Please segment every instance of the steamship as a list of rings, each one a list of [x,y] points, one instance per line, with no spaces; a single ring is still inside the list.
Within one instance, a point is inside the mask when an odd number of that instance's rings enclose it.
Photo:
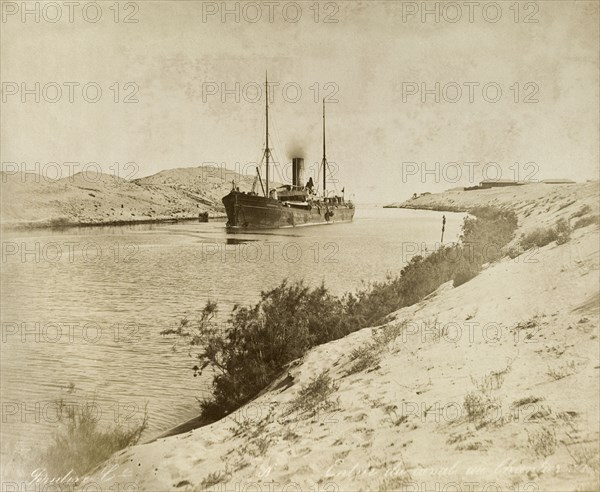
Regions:
[[[328,166],[326,155],[325,128],[325,103],[323,99],[323,153],[320,171],[322,175],[322,189],[319,194],[314,186],[312,178],[304,185],[304,158],[292,158],[292,184],[287,184],[271,189],[269,185],[269,169],[271,154],[269,146],[269,125],[268,82],[265,82],[265,106],[266,116],[265,149],[261,163],[257,170],[257,175],[251,192],[240,191],[233,182],[233,189],[222,199],[227,215],[227,229],[232,232],[247,230],[281,228],[328,224],[352,221],[355,210],[353,203],[345,199],[343,191],[341,196],[326,190],[326,173]],[[264,185],[259,171],[263,161],[266,165]],[[257,183],[260,183],[262,194],[256,193]]]

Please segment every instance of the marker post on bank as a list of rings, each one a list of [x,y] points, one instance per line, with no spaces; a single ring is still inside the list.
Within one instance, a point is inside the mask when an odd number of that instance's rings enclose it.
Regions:
[[[445,215],[443,215],[442,219],[442,223],[441,240],[441,244],[443,244],[444,235],[445,229],[446,219]]]

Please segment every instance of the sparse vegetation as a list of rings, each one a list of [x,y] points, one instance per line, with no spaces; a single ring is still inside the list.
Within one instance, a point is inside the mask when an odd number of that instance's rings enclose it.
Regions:
[[[571,229],[568,222],[564,218],[557,221],[557,222],[554,228],[556,235],[556,244],[560,245],[564,244],[569,241],[571,233]]]
[[[547,374],[555,380],[559,380],[571,375],[576,372],[576,366],[574,361],[570,361],[566,363],[559,366],[553,367],[548,367]]]
[[[283,440],[289,441],[293,441],[297,440],[300,436],[292,430],[288,428],[287,427],[282,437]]]
[[[490,396],[479,391],[469,392],[465,397],[463,403],[463,407],[469,420],[474,421],[482,419],[492,410],[496,410],[499,406],[498,402],[492,398]]]
[[[230,415],[236,427],[231,427],[230,430],[234,436],[240,436],[245,437],[251,440],[261,435],[264,431],[268,422],[271,418],[271,411],[265,418],[256,419],[245,415],[243,413],[235,415],[235,414]]]
[[[407,325],[406,321],[395,323],[388,324],[374,331],[373,336],[374,341],[377,346],[382,349],[388,349],[394,353],[397,349],[393,346],[393,342],[400,336]]]
[[[492,371],[487,374],[479,380],[476,379],[471,376],[471,380],[474,386],[482,393],[488,393],[495,389],[501,388],[504,381],[505,375],[511,370],[512,366],[512,360],[508,360],[506,366],[503,370],[497,371]]]
[[[290,404],[290,408],[298,409],[300,414],[305,414],[311,417],[315,415],[320,411],[325,411],[333,409],[337,406],[337,402],[330,398],[339,387],[332,379],[326,371],[324,371],[313,379],[305,386],[301,389],[296,397]]]
[[[486,440],[485,442],[477,441],[470,442],[462,444],[460,444],[455,448],[459,451],[469,451],[486,450],[490,447],[492,443],[490,440]]]
[[[40,453],[40,462],[44,464],[49,476],[63,476],[71,471],[75,475],[83,475],[97,465],[107,459],[114,453],[138,442],[143,432],[147,427],[148,419],[146,409],[140,422],[135,422],[128,426],[120,424],[104,429],[99,426],[98,406],[93,399],[80,402],[70,402],[60,399],[57,403],[57,419],[60,425],[60,429],[54,436],[54,442]]]
[[[577,466],[587,468],[597,473],[600,471],[600,452],[597,445],[586,443],[573,443],[565,444],[567,451]]]
[[[543,400],[543,398],[541,397],[528,396],[514,401],[511,406],[514,408],[518,408],[529,405],[537,403]]]
[[[550,407],[542,405],[537,406],[533,407],[538,410],[532,413],[530,408],[528,408],[530,415],[525,419],[529,422],[537,422],[541,420],[548,419],[552,416],[552,410]]]
[[[571,219],[582,217],[588,214],[592,211],[590,206],[586,204],[577,211],[570,216]]]
[[[436,343],[448,336],[449,331],[448,329],[448,325],[439,323],[437,317],[433,321],[429,320],[426,321],[424,330],[427,332],[430,331],[433,333],[432,337],[432,341]]]
[[[589,215],[581,218],[574,223],[573,229],[575,230],[592,225],[600,225],[600,215]]]
[[[504,247],[513,237],[517,224],[516,214],[508,210],[482,207],[469,210],[471,216],[465,218],[462,228],[461,243],[442,247],[425,257],[415,255],[402,270],[399,276],[380,283],[374,283],[370,288],[346,297],[349,315],[361,326],[373,326],[381,323],[387,315],[401,308],[416,303],[431,293],[444,283],[453,280],[455,288],[473,278],[481,269],[483,264],[497,260],[502,257]]]
[[[403,412],[398,412],[398,407],[395,405],[389,405],[385,407],[385,411],[390,421],[394,426],[398,426],[408,421],[408,415],[401,414]]]
[[[200,485],[202,486],[203,490],[206,488],[212,487],[227,480],[230,475],[226,469],[225,471],[218,471],[209,473],[202,481]]]
[[[267,432],[267,426],[273,422],[272,407],[264,418],[243,418],[233,421],[238,425],[229,429],[234,436],[242,437],[244,441],[243,445],[234,449],[238,456],[237,464],[233,467],[238,470],[243,468],[249,465],[246,460],[247,456],[256,457],[263,456],[268,449],[272,441]]]
[[[504,369],[497,371],[491,371],[480,379],[475,378],[471,375],[471,380],[477,391],[469,392],[465,397],[463,403],[463,407],[469,420],[476,423],[476,428],[483,427],[493,422],[497,424],[503,421],[502,417],[498,415],[501,405],[499,401],[491,395],[493,391],[501,388],[507,373],[509,373],[512,367],[512,359],[508,359]]]
[[[475,435],[472,431],[468,431],[464,433],[454,433],[450,434],[450,435],[446,441],[446,443],[450,445],[458,443],[463,442],[468,439],[474,437]]]
[[[352,364],[345,373],[349,375],[375,368],[378,366],[380,359],[380,353],[378,349],[378,345],[373,343],[368,343],[352,350],[351,355]]]
[[[49,222],[49,226],[52,228],[61,228],[68,227],[73,224],[72,223],[68,217],[60,216],[62,217],[55,217],[50,219]]]
[[[555,453],[557,441],[554,430],[544,426],[539,430],[528,433],[528,445],[534,452],[538,456],[545,458]]]
[[[563,209],[568,207],[573,204],[576,203],[577,200],[567,200],[559,206],[557,210],[559,211]]]
[[[266,453],[271,442],[270,438],[266,436],[258,437],[253,441],[254,447],[250,448],[248,452],[251,456],[255,457],[262,456]]]
[[[521,237],[520,244],[525,251],[534,247],[542,247],[556,240],[556,234],[552,228],[547,228],[545,229],[539,228]]]
[[[565,219],[560,219],[552,228],[538,228],[527,234],[521,235],[520,244],[523,250],[527,250],[536,247],[542,247],[547,245],[554,241],[560,245],[566,243],[570,238],[571,230],[568,223]]]
[[[411,479],[407,472],[404,472],[401,476],[389,477],[380,482],[378,486],[377,485],[377,490],[381,492],[395,491],[402,490],[406,488],[406,484],[411,482]]]

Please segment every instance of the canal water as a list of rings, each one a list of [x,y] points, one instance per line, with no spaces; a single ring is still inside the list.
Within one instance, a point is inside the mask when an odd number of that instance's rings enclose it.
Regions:
[[[208,378],[193,378],[193,362],[182,345],[176,345],[173,338],[161,336],[163,330],[177,327],[183,318],[193,319],[209,299],[218,303],[220,316],[225,319],[233,306],[255,304],[261,291],[278,285],[283,279],[302,280],[313,286],[323,282],[335,295],[354,290],[398,272],[413,255],[432,250],[440,240],[442,215],[447,215],[444,243],[458,240],[463,214],[379,208],[359,208],[353,223],[279,230],[247,234],[227,234],[223,222],[162,224],[130,226],[73,228],[57,231],[2,232],[1,318],[2,322],[1,380],[3,452],[40,450],[45,447],[57,427],[58,397],[74,407],[87,400],[103,425],[128,425],[142,418],[146,404],[150,422],[146,438],[198,414],[197,398],[208,396]]]

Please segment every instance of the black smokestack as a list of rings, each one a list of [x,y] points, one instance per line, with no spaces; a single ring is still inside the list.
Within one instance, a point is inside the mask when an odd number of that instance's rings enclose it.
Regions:
[[[293,186],[302,187],[304,186],[303,179],[304,181],[304,159],[300,157],[296,157],[292,159],[292,182]]]

